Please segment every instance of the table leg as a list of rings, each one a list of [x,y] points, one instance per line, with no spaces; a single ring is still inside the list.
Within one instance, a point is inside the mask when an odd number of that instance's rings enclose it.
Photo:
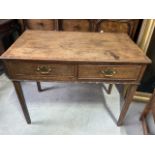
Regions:
[[[41,87],[41,83],[39,82],[37,82],[37,87],[39,92],[43,91]]]
[[[155,103],[155,88],[154,91],[150,100],[149,103],[148,102],[144,109],[140,117],[140,121],[141,119],[143,129],[144,135],[148,135],[149,133],[149,128],[148,127],[146,118],[150,111],[151,113],[151,110],[153,115],[153,107],[155,106],[153,106]],[[154,114],[154,118],[153,116],[155,122],[155,112]]]
[[[151,110],[151,102],[149,102],[145,107],[140,117],[140,121],[142,122],[143,131],[144,135],[148,135],[149,133],[148,126],[146,120],[146,118],[148,114]],[[150,101],[151,101],[151,100],[150,99]]]
[[[140,120],[143,118],[146,118],[149,112],[152,110],[152,113],[154,117],[153,116],[155,122],[155,113],[153,109],[154,109],[155,105],[155,88],[152,94],[152,97],[151,97],[149,102],[145,107],[141,115]]]
[[[113,84],[109,84],[107,92],[109,94],[111,94],[113,86]]]
[[[29,114],[26,104],[23,93],[21,85],[19,81],[13,81],[13,82],[16,92],[18,98],[22,109],[26,120],[28,124],[31,124],[31,120]]]
[[[127,112],[130,104],[133,98],[135,92],[137,88],[137,85],[130,85],[127,91],[126,98],[125,96],[125,101],[122,108],[119,118],[117,124],[118,126],[122,125],[125,118]]]
[[[146,118],[144,117],[142,118],[141,118],[143,130],[144,135],[148,135],[149,133],[148,126],[147,125]]]

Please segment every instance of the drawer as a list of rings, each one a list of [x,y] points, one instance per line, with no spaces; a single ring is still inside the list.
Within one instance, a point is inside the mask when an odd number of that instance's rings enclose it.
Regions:
[[[137,65],[79,65],[78,74],[78,79],[105,79],[122,80],[134,80],[138,79],[141,70],[141,66]]]
[[[10,61],[6,64],[9,65],[9,73],[11,73],[11,77],[13,78],[28,79],[28,80],[35,79],[33,80],[40,79],[48,79],[61,80],[65,80],[75,78],[76,73],[76,69],[75,65],[69,64],[60,64],[48,62],[40,62],[22,61]]]

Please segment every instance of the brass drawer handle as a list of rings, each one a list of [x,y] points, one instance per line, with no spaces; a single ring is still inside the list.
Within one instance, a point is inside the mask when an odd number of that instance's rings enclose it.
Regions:
[[[101,73],[104,74],[105,77],[111,77],[118,72],[114,71],[116,70],[109,69],[105,69],[107,70],[102,70]]]
[[[52,70],[50,67],[46,66],[38,66],[37,68],[37,72],[41,73],[42,74],[49,74]]]

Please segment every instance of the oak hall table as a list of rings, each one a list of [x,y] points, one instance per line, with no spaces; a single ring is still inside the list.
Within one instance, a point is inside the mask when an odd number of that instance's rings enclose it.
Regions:
[[[31,80],[39,82],[42,81],[58,81],[99,82],[105,82],[115,84],[129,84],[129,87],[127,91],[122,109],[118,120],[117,125],[121,125],[122,124],[137,87],[141,79],[145,69],[150,60],[144,55],[142,51],[126,34],[120,33],[107,33],[79,32],[65,32],[43,31],[35,31],[29,30],[24,32],[10,48],[0,57],[3,61],[5,65],[7,73],[9,77],[12,81],[15,87],[16,92],[27,123],[31,124],[31,121],[22,90],[21,86],[20,81],[25,80]]]

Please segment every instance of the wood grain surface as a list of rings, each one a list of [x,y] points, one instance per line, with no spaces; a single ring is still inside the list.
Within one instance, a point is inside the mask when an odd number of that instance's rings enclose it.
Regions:
[[[140,73],[141,67],[140,65],[79,65],[79,70],[78,68],[79,72],[79,79],[92,79],[96,78],[101,79],[124,79],[133,80],[137,80]],[[107,70],[116,71],[114,72],[116,73],[110,76],[105,76],[107,75],[103,72],[101,72]]]
[[[41,81],[73,81],[100,82],[100,81],[113,83],[126,84],[131,84],[127,92],[123,106],[118,120],[117,125],[122,125],[124,119],[135,92],[146,67],[147,63],[152,62],[144,54],[140,48],[131,40],[127,34],[123,33],[107,33],[73,32],[38,31],[29,30],[24,32],[12,46],[0,57],[4,62],[8,76],[14,83],[15,89],[17,94],[26,119],[27,123],[31,123],[21,87],[19,80],[33,80],[38,82]]]
[[[68,32],[42,31],[38,31],[28,30],[23,33],[18,39],[1,57],[1,59],[9,59],[40,60],[62,61],[93,62],[119,62],[124,63],[122,62],[137,63],[149,63],[150,61],[143,53],[141,49],[129,38],[127,34],[121,33],[107,33],[99,34],[101,33],[79,32]]]

